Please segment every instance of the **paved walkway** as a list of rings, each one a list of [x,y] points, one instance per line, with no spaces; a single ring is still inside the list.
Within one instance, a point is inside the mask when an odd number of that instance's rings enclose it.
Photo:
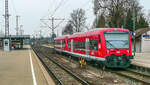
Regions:
[[[26,46],[25,49],[21,50],[14,50],[9,52],[5,52],[0,50],[0,85],[49,85],[49,84],[45,76],[46,74],[45,75],[41,69],[41,67],[36,58],[36,57],[32,51],[31,51],[29,46]],[[53,83],[53,81],[51,85],[55,85]],[[33,64],[33,69],[32,67]]]
[[[132,64],[136,65],[150,68],[150,53],[136,53],[136,55],[132,61]]]

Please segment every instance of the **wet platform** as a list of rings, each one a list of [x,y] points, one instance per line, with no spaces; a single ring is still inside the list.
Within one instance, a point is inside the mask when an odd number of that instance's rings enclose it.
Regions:
[[[0,51],[0,85],[55,85],[51,77],[50,77],[41,63],[38,59],[37,57],[31,49],[30,46],[25,46],[24,49],[18,50],[14,50],[9,52],[5,52],[1,50]]]
[[[136,53],[136,55],[132,61],[133,66],[134,65],[141,66],[146,68],[150,68],[150,53]]]

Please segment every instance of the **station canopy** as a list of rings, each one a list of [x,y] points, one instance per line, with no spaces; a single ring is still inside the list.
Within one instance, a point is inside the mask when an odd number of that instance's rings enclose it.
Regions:
[[[3,35],[0,35],[0,39],[30,39],[30,35],[11,35],[7,36]]]

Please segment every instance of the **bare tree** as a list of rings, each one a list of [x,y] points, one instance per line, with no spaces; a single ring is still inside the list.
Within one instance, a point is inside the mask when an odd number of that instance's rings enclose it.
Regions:
[[[69,22],[73,27],[73,32],[80,32],[84,29],[86,20],[85,13],[86,12],[82,9],[77,8],[79,9],[75,10],[74,9],[72,13],[71,14],[71,18]]]
[[[98,14],[98,22],[96,26],[101,27],[109,26],[110,27],[120,27],[125,26],[127,17],[127,13],[130,13],[127,11],[130,11],[131,16],[133,12],[134,9],[135,11],[135,13],[138,20],[138,17],[140,17],[142,13],[141,11],[142,7],[140,6],[138,1],[136,0],[94,0],[94,13],[97,17]]]
[[[150,9],[147,16],[147,20],[150,26]]]
[[[63,32],[62,30],[62,35],[73,34],[73,26],[69,23],[67,25],[66,23],[66,27],[65,25]]]

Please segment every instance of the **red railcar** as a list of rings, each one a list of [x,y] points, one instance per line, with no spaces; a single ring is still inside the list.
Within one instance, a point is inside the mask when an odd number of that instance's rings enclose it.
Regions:
[[[58,37],[54,39],[55,43],[54,48],[60,51],[67,51],[67,46],[68,48],[67,42],[68,36],[66,35],[67,36]]]
[[[101,62],[107,66],[107,67],[116,68],[125,68],[129,66],[130,66],[130,59],[133,59],[131,45],[131,38],[129,30],[125,29],[115,28],[111,28],[109,29],[101,29],[88,32],[80,33],[81,34],[76,34],[68,36],[60,37],[54,39],[56,44],[55,49],[60,51],[77,57],[81,57],[86,59],[88,60],[92,60]],[[57,46],[58,44],[59,42],[59,46]]]

